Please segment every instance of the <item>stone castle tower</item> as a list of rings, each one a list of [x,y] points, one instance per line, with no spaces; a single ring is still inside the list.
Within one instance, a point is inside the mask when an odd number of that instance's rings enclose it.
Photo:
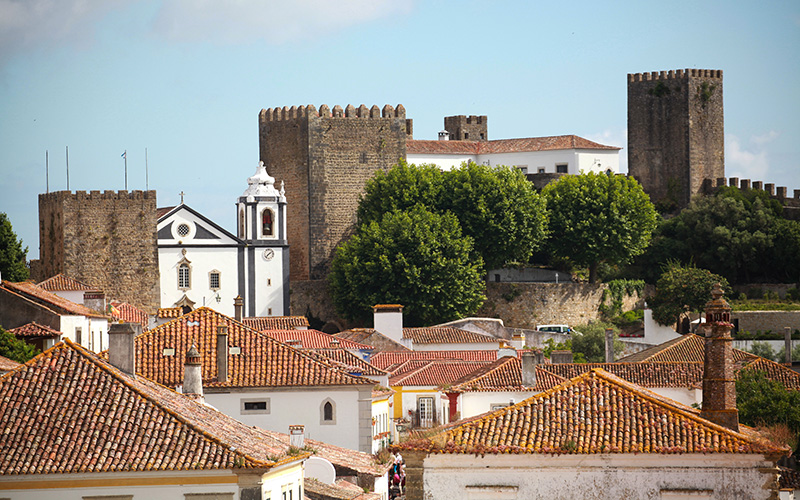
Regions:
[[[32,279],[41,281],[60,273],[103,290],[107,297],[126,301],[153,314],[159,306],[159,279],[156,231],[156,191],[103,191],[53,192],[39,195],[39,223],[40,259],[31,261]]]
[[[486,115],[477,116],[473,115],[467,116],[461,114],[456,116],[449,116],[444,118],[444,127],[449,135],[449,140],[467,140],[484,141],[488,140],[488,124]]]
[[[693,197],[704,192],[716,179],[725,177],[724,164],[723,83],[721,70],[687,69],[683,70],[628,74],[628,172],[639,181],[653,202],[672,201],[679,207],[685,207]]]
[[[349,105],[344,109],[337,105],[332,109],[323,104],[317,111],[314,105],[264,109],[259,114],[260,159],[272,175],[285,181],[287,198],[293,201],[288,207],[288,241],[290,245],[290,276],[292,281],[325,278],[333,252],[338,244],[350,235],[354,226],[358,201],[366,182],[378,170],[387,170],[406,156],[406,139],[412,136],[412,120],[406,120],[404,107],[385,105],[382,110],[375,106],[367,108],[364,104],[357,108]]]

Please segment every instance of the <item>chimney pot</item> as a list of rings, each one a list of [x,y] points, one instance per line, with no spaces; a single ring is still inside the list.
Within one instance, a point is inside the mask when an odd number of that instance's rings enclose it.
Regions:
[[[141,325],[128,323],[112,323],[109,327],[109,363],[127,374],[131,375],[135,375],[135,338],[137,333],[141,333]]]
[[[202,367],[200,354],[194,345],[192,345],[186,355],[184,370],[183,393],[186,394],[194,394],[202,396],[203,394],[202,377]]]
[[[536,365],[543,362],[543,354],[539,352],[525,351],[521,355],[522,385],[526,387],[535,387],[537,382],[536,375]]]
[[[707,303],[705,308],[706,322],[699,325],[700,331],[705,335],[705,353],[703,379],[703,401],[701,413],[701,417],[738,432],[739,431],[733,360],[730,316],[731,308],[724,299],[721,285],[717,282],[712,291],[712,300]]]
[[[219,325],[217,328],[217,378],[219,382],[227,382],[228,376],[228,329],[227,325]]]
[[[290,425],[289,428],[290,442],[290,446],[298,449],[302,449],[305,446],[304,441],[304,425]]]
[[[243,300],[241,296],[237,296],[234,300],[235,316],[235,320],[241,322],[243,317]]]

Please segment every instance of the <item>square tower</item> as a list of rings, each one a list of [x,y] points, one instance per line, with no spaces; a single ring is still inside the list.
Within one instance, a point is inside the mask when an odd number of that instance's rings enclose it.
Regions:
[[[709,179],[712,183],[718,178],[725,177],[724,162],[723,83],[721,70],[686,69],[628,75],[628,172],[639,181],[654,203],[661,201],[668,203],[673,202],[678,209],[687,206],[693,197],[704,192],[704,180]]]
[[[487,115],[478,116],[474,115],[467,116],[463,115],[457,115],[455,116],[449,116],[444,118],[444,127],[449,135],[449,140],[467,140],[484,141],[488,140],[488,134]]]

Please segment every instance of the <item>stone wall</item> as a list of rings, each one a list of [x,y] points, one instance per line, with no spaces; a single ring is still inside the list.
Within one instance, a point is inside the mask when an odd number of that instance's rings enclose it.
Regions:
[[[746,331],[752,333],[759,331],[763,332],[770,331],[783,335],[785,326],[791,327],[793,331],[800,328],[800,311],[740,311],[731,313],[731,319],[738,328],[738,332],[742,332]]]
[[[406,141],[411,125],[405,118],[405,110],[401,104],[396,109],[386,104],[381,111],[377,106],[356,108],[349,104],[344,110],[338,105],[331,109],[325,104],[318,110],[311,104],[307,106],[263,109],[259,115],[259,135],[261,160],[265,162],[268,172],[278,180],[284,180],[289,210],[288,214],[291,276],[291,280],[323,279],[327,274],[331,258],[337,245],[352,234],[358,200],[368,179],[378,170],[387,170],[406,156]]]
[[[686,70],[628,74],[628,139],[629,173],[637,179],[654,202],[671,198],[681,207],[686,206],[692,197],[703,192],[705,179],[724,177],[724,143],[722,70]]]
[[[461,114],[456,116],[449,116],[444,118],[444,127],[449,135],[449,140],[465,140],[484,141],[488,140],[488,121],[486,115],[478,116],[474,115],[466,116]]]
[[[105,291],[107,297],[128,302],[153,314],[159,306],[159,276],[156,231],[156,191],[105,191],[77,192],[61,191],[39,195],[40,260],[31,268],[37,270],[33,280],[40,281],[60,273]]]

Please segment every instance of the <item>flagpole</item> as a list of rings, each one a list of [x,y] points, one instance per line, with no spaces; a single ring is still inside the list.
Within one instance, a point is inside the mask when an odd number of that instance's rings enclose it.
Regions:
[[[71,190],[70,189],[69,184],[69,163],[68,150],[68,146],[66,146],[66,169],[67,191]]]
[[[46,150],[46,193],[49,193],[49,152],[50,151]]]
[[[147,148],[145,148],[146,171],[146,191],[150,190],[149,189],[149,184],[148,169],[148,165]]]
[[[124,172],[125,180],[125,189],[127,192],[128,187],[127,186],[127,150],[125,150],[123,154],[125,168]]]

